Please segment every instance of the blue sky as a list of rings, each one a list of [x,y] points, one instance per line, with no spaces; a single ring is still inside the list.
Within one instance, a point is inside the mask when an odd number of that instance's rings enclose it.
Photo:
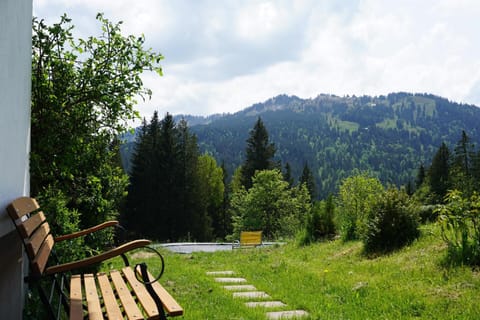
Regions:
[[[455,101],[480,105],[480,0],[400,0],[396,1],[374,0],[284,0],[270,1],[228,0],[222,1],[210,0],[34,0],[34,15],[50,23],[57,22],[64,12],[72,19],[77,36],[84,37],[98,33],[99,25],[95,19],[96,12],[102,12],[112,21],[123,21],[123,34],[145,34],[146,45],[166,56],[162,63],[164,77],[149,73],[143,76],[145,85],[153,91],[152,100],[137,105],[141,115],[149,119],[154,109],[161,113],[207,115],[215,113],[234,112],[282,93],[311,99],[321,93],[341,95],[377,95],[400,91],[433,93]]]

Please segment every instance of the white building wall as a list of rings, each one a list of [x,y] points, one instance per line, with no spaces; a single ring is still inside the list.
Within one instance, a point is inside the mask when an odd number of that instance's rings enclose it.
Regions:
[[[28,161],[30,145],[30,110],[31,62],[31,40],[32,0],[0,0],[0,255],[0,319],[21,319],[23,303],[23,268],[22,253],[23,249],[12,223],[5,210],[8,203],[17,197],[29,194],[29,172]]]

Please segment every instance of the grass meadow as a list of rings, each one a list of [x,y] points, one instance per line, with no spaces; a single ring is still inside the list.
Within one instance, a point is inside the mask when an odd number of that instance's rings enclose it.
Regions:
[[[205,275],[207,271],[231,270],[261,291],[265,291],[275,300],[281,300],[291,309],[303,309],[310,313],[310,319],[480,319],[480,273],[469,267],[446,267],[443,261],[446,248],[435,225],[422,226],[422,236],[411,245],[393,253],[374,257],[366,257],[362,251],[362,242],[343,242],[339,240],[318,243],[305,247],[298,247],[293,241],[281,246],[210,253],[177,254],[162,250],[166,263],[165,273],[160,281],[184,308],[185,314],[179,319],[265,319],[265,308],[247,308],[242,300],[236,299],[210,276]],[[152,273],[159,272],[158,259],[145,255],[138,259],[147,262]],[[114,261],[111,266],[117,266],[121,261]]]

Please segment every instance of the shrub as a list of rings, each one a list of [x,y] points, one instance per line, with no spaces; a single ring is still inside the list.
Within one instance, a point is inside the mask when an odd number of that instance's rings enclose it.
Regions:
[[[73,233],[80,230],[79,226],[80,220],[80,215],[78,211],[67,207],[67,199],[63,192],[53,187],[49,186],[42,193],[38,195],[37,199],[42,209],[52,230],[52,234],[56,236]],[[58,256],[59,261],[63,263],[85,258],[85,245],[84,238],[82,237],[56,243],[55,248],[56,255]]]
[[[413,205],[405,191],[394,188],[389,188],[379,197],[373,206],[371,211],[367,215],[366,224],[359,230],[360,236],[364,244],[365,253],[382,252],[388,252],[410,243],[419,236],[419,219],[413,209]]]
[[[464,198],[461,191],[454,190],[447,193],[445,200],[445,204],[438,207],[437,211],[439,215],[439,223],[441,224],[442,236],[448,247],[447,256],[447,262],[454,264],[480,265],[480,197],[476,192],[469,198]]]

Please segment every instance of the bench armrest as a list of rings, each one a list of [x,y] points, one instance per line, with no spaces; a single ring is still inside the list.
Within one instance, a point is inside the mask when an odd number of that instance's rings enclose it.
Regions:
[[[240,241],[238,240],[234,240],[232,243],[232,249],[239,248],[240,246]]]
[[[80,260],[58,265],[47,267],[44,272],[46,274],[53,274],[72,270],[81,268],[107,260],[111,258],[119,256],[127,252],[135,249],[144,247],[152,243],[150,240],[142,239],[138,240],[132,241],[100,254]]]
[[[112,221],[108,221],[92,227],[80,231],[65,235],[62,235],[54,238],[55,242],[56,242],[77,238],[94,232],[113,226],[118,226],[120,222],[113,220]]]

